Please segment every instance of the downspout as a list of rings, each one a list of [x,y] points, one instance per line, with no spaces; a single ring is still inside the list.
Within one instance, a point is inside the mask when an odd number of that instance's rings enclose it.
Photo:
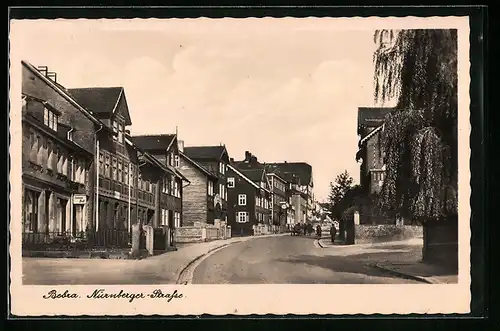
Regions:
[[[128,167],[128,231],[131,232],[131,176],[133,179],[131,172],[131,162],[129,162]]]
[[[103,129],[103,125],[100,125],[100,128],[95,132],[96,146],[95,164],[96,174],[96,194],[95,215],[96,219],[95,224],[95,231],[97,232],[99,228],[99,174],[100,176],[99,169],[99,160],[100,146],[100,142],[98,138],[98,133]]]
[[[72,195],[70,203],[70,232],[72,236],[73,234],[73,199],[74,190],[72,190]],[[71,127],[67,134],[67,138],[69,141],[69,135],[74,129],[75,128]]]

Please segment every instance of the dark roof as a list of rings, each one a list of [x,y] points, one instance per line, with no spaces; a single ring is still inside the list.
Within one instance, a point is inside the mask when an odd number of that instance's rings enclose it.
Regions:
[[[176,136],[175,134],[160,134],[158,135],[144,135],[132,136],[131,138],[134,143],[142,149],[146,151],[166,150],[170,145]]]
[[[259,163],[253,163],[242,161],[234,161],[234,159],[231,163],[233,166],[239,170],[252,169],[265,169],[265,164]]]
[[[103,115],[107,116],[111,115],[117,104],[121,95],[123,94],[123,87],[93,87],[91,88],[74,88],[68,89],[68,92],[81,104],[87,109],[91,111],[98,116]],[[126,117],[127,125],[131,125],[131,119]]]
[[[390,113],[394,108],[384,107],[358,107],[358,126],[373,127],[377,127],[383,124],[386,115]]]
[[[183,153],[193,160],[220,160],[222,155],[225,150],[225,146],[197,146],[195,147],[184,147],[184,151]]]
[[[264,170],[262,169],[238,169],[239,171],[249,179],[252,181],[257,182],[261,182],[263,178]]]
[[[183,158],[189,163],[199,170],[199,171],[203,173],[208,177],[213,178],[217,178],[217,175],[211,172],[202,165],[198,163],[184,154],[185,153],[179,152],[180,156]]]
[[[300,182],[301,185],[306,185],[310,183],[312,176],[312,167],[308,164],[304,162],[285,162],[283,163],[274,163],[268,164],[268,172],[276,172],[281,177],[286,180],[292,183],[297,184]]]

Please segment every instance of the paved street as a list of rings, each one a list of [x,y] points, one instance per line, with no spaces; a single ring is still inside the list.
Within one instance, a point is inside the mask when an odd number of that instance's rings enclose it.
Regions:
[[[397,278],[367,265],[371,263],[397,258],[410,260],[418,258],[421,249],[418,245],[386,244],[343,246],[327,248],[321,248],[315,245],[312,237],[281,236],[277,237],[261,238],[231,245],[214,253],[201,262],[194,271],[192,283],[197,284],[254,284],[258,283],[307,284],[315,283],[320,284],[333,283],[354,284],[369,283],[374,284],[419,283],[415,281]]]
[[[175,251],[141,260],[79,259],[23,258],[23,283],[45,285],[68,284],[155,284],[177,283],[182,272],[182,280],[197,284],[213,284],[236,283],[242,284],[269,283],[294,283],[298,284],[327,283],[359,284],[364,283],[418,283],[413,281],[395,277],[369,265],[376,262],[391,261],[416,261],[420,258],[421,246],[411,241],[386,243],[367,245],[338,246],[322,248],[316,243],[313,237],[278,235],[278,236],[234,238],[197,244],[187,245]],[[186,275],[183,270],[192,261],[203,256],[207,257],[192,265]]]

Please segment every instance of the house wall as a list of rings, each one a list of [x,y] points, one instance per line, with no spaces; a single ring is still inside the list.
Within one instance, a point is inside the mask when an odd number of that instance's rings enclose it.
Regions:
[[[384,173],[380,171],[383,166],[383,155],[381,143],[381,132],[379,131],[367,140],[366,145],[366,166],[365,171],[368,171],[369,177],[370,193],[376,193],[380,191],[384,178]]]
[[[194,222],[207,223],[207,209],[208,191],[207,176],[193,166],[181,157],[179,171],[191,182],[188,186],[184,188],[183,201],[183,214],[184,218],[183,223],[186,226],[193,226]]]
[[[252,229],[253,225],[257,224],[256,219],[256,209],[255,204],[256,188],[232,171],[229,171],[227,176],[235,178],[235,188],[228,188],[228,216],[227,214],[228,224],[231,226],[232,236],[245,235],[252,235]],[[240,223],[236,221],[237,213],[241,211],[249,212],[249,218],[247,223]],[[245,206],[238,206],[238,194],[246,194],[247,198],[247,202]]]
[[[95,154],[95,127],[92,121],[51,86],[26,67],[23,65],[22,74],[22,93],[43,100],[48,101],[50,105],[61,113],[57,122],[74,128],[73,135],[73,141],[91,154]],[[87,159],[87,163],[86,170],[87,172],[85,185],[74,189],[77,191],[70,193],[84,193],[87,197],[87,202],[81,207],[83,215],[82,226],[92,223],[94,211],[93,189],[95,184],[94,177],[95,170],[94,167],[95,163],[93,157]],[[41,172],[33,173],[29,168],[23,167],[23,173],[31,172],[31,174],[50,183],[55,183],[59,186],[61,183],[57,184],[57,175],[48,177]],[[37,107],[30,113],[43,123],[43,107]],[[26,138],[30,136],[26,130],[27,128],[24,124],[23,129],[23,152],[27,145]],[[54,140],[57,146],[63,149],[61,145],[57,144]],[[43,151],[43,155],[47,155],[47,151]],[[26,166],[25,158],[22,165]],[[38,209],[42,213],[43,209]],[[68,213],[68,217],[73,216]]]

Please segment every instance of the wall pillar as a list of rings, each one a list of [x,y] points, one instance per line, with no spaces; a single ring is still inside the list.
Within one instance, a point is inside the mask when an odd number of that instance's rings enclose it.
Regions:
[[[132,241],[131,256],[134,257],[138,257],[140,253],[140,240],[141,232],[140,225],[138,224],[133,224],[132,227]]]
[[[148,251],[149,255],[153,255],[154,251],[154,238],[153,227],[149,225],[144,225],[143,228],[145,232],[146,238],[146,250]]]
[[[56,216],[57,212],[57,199],[54,193],[52,192],[51,191],[49,198],[48,208],[49,224],[49,232],[53,232],[57,231],[58,227]]]

